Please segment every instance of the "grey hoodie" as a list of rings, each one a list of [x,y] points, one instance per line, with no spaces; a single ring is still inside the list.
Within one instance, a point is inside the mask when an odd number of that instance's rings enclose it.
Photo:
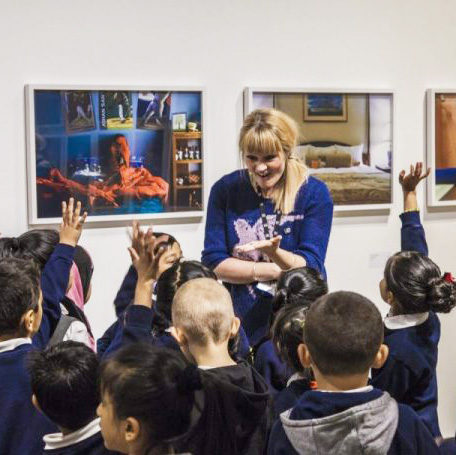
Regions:
[[[304,420],[293,420],[289,419],[291,409],[281,414],[280,418],[285,432],[293,448],[301,455],[321,454],[328,455],[386,455],[397,430],[399,413],[397,402],[385,392],[381,397],[363,404],[350,408],[345,411],[323,418]]]

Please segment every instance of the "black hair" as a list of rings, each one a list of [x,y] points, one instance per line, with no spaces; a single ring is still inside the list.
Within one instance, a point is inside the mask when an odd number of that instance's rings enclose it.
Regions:
[[[306,315],[304,335],[304,341],[316,366],[323,375],[336,376],[346,376],[365,373],[370,369],[383,340],[383,322],[380,312],[370,300],[354,292],[339,291],[321,297],[311,305]]]
[[[271,328],[272,337],[272,341],[281,359],[296,372],[301,372],[303,369],[297,353],[298,346],[303,343],[305,319],[308,308],[308,305],[286,305],[280,309],[277,313]]]
[[[319,297],[328,293],[328,288],[327,283],[318,271],[309,267],[301,267],[282,273],[277,281],[277,289],[272,305],[274,314],[281,308],[286,305],[293,305],[295,304],[308,306]]]
[[[22,317],[29,310],[37,311],[40,292],[40,271],[37,265],[34,261],[17,258],[5,258],[0,260],[0,335],[13,336],[20,334],[25,336],[24,329],[21,324]]]
[[[157,282],[156,288],[157,296],[157,300],[155,305],[156,315],[154,319],[154,330],[157,334],[162,333],[171,325],[171,308],[173,299],[178,288],[188,281],[192,279],[204,277],[217,279],[215,273],[200,262],[196,261],[179,261],[162,273]]]
[[[43,351],[34,351],[29,358],[29,368],[32,391],[43,413],[59,427],[73,431],[78,430],[86,425],[96,417],[96,409],[100,401],[100,397],[98,383],[99,361],[95,353],[82,343],[71,341],[63,341]]]
[[[175,237],[167,233],[161,232],[154,232],[154,237],[156,237],[167,236],[167,240],[165,242],[161,243],[160,243],[159,247],[163,245],[163,243],[168,247],[172,247],[175,244],[179,245],[180,248],[180,244]]]
[[[385,267],[384,277],[387,289],[393,294],[395,299],[402,314],[410,314],[430,311],[448,313],[456,304],[456,286],[454,282],[446,280],[439,268],[430,258],[418,252],[410,251],[405,251],[397,253],[389,258]]]
[[[192,451],[196,455],[210,453],[233,453],[231,440],[233,435],[229,433],[224,425],[222,412],[215,397],[217,388],[213,387],[214,379],[200,371],[197,366],[189,364],[181,353],[176,351],[152,346],[147,344],[136,343],[121,349],[101,365],[101,386],[102,398],[108,397],[113,406],[115,418],[121,420],[134,416],[140,423],[142,431],[147,435],[148,444],[144,449],[145,454],[160,449],[162,453],[168,453],[175,446],[186,446],[186,441],[194,428],[208,424],[211,429]],[[217,452],[221,447],[230,449],[223,452]]]
[[[0,258],[12,257],[35,260],[42,271],[46,263],[53,251],[55,247],[59,242],[59,234],[56,230],[46,229],[35,229],[26,232],[18,237],[5,237],[0,239]]]

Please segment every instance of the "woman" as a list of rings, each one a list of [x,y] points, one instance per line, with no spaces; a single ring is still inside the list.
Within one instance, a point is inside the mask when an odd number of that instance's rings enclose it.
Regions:
[[[241,319],[247,335],[253,345],[267,332],[272,296],[264,282],[276,281],[281,272],[304,266],[313,267],[325,276],[324,261],[332,223],[333,204],[325,183],[308,176],[307,168],[293,154],[298,134],[297,124],[288,115],[274,109],[258,109],[248,115],[240,132],[239,145],[243,161],[248,169],[236,171],[221,178],[212,188],[209,200],[205,235],[205,247],[201,257],[204,264],[214,269],[219,279],[227,284],[232,296],[236,313]]]

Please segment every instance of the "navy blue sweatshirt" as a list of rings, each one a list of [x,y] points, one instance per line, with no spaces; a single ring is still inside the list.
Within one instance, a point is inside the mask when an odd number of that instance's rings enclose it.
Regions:
[[[310,455],[315,454],[336,455],[345,454],[354,455],[366,453],[396,455],[432,455],[440,453],[432,436],[413,410],[407,406],[399,404],[386,393],[376,389],[346,393],[310,391],[304,393],[294,408],[283,413],[273,427],[268,443],[268,455]]]
[[[234,250],[236,246],[265,238],[261,217],[260,202],[264,202],[269,230],[272,234],[276,218],[273,200],[262,198],[254,191],[246,171],[242,170],[226,175],[214,184],[211,190],[208,206],[206,222],[204,249],[202,253],[202,263],[213,269],[226,259],[233,257],[257,262],[268,260],[260,252],[256,251],[237,256]],[[324,262],[332,223],[333,203],[326,184],[310,176],[297,192],[294,210],[287,215],[282,215],[278,232],[282,236],[281,248],[302,256],[306,260],[307,266],[314,268],[325,275]],[[235,312],[240,318],[251,344],[257,343],[267,332],[271,308],[271,296],[267,297],[257,289],[257,282],[246,285],[226,284],[232,295]]]
[[[434,437],[441,436],[439,427],[437,411],[437,400],[438,392],[437,385],[436,368],[438,356],[438,344],[440,336],[440,323],[435,313],[429,312],[428,318],[418,325],[400,328],[390,329],[385,325],[384,334],[384,342],[389,348],[389,356],[384,366],[380,370],[372,369],[372,384],[376,387],[386,391],[399,402],[409,405],[414,409],[428,427]],[[402,224],[401,237],[401,243],[402,251],[417,251],[427,256],[428,250],[424,230],[420,221],[419,212],[408,212],[401,215]],[[389,324],[387,318],[384,324]]]
[[[0,454],[35,455],[41,453],[44,446],[42,438],[45,434],[57,431],[56,426],[34,408],[31,402],[32,393],[26,363],[28,355],[33,349],[44,349],[48,342],[61,316],[60,303],[65,294],[73,258],[74,248],[68,245],[58,244],[47,262],[42,274],[41,281],[43,296],[43,316],[40,328],[30,344],[26,340],[16,339],[19,343],[24,342],[13,349],[0,352]]]
[[[309,380],[306,377],[301,379],[296,379],[292,381],[280,392],[274,396],[274,420],[278,418],[281,413],[285,411],[294,407],[300,398],[303,394],[311,389]]]

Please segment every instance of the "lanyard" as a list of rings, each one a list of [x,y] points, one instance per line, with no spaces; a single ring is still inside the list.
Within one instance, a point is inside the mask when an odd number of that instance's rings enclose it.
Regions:
[[[267,219],[264,202],[260,202],[260,206],[261,218],[262,223],[265,237],[268,241],[272,238],[270,234]],[[281,218],[282,214],[281,210],[278,210],[274,212],[275,216],[275,220],[273,232],[273,237],[277,236],[280,225]]]

